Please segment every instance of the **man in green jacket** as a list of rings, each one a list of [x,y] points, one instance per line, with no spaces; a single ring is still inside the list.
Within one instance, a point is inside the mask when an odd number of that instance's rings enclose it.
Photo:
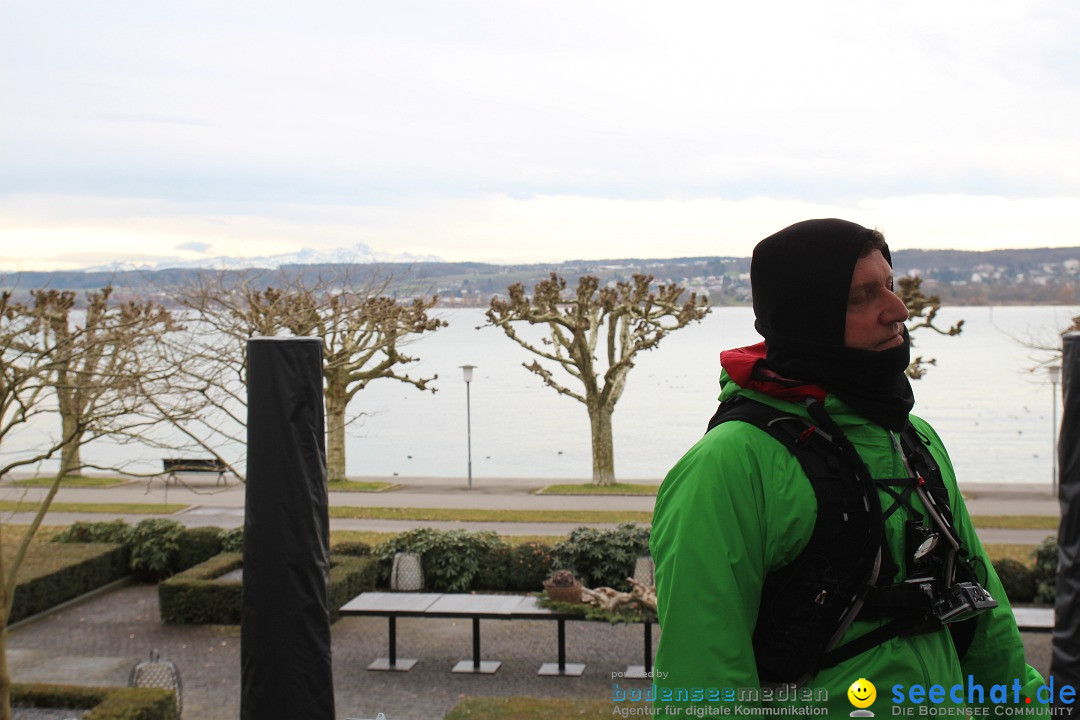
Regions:
[[[755,326],[766,342],[722,353],[721,404],[714,427],[670,470],[657,497],[652,531],[661,636],[656,659],[654,712],[666,716],[703,717],[756,707],[811,714],[910,715],[1046,713],[1042,676],[1026,664],[1020,636],[1004,591],[972,527],[943,444],[928,423],[910,414],[914,400],[905,372],[909,359],[906,305],[894,294],[891,257],[881,233],[833,218],[800,222],[762,241],[755,249],[751,269]],[[797,427],[789,446],[741,414],[723,422],[725,412],[747,404]],[[825,477],[811,482],[804,463],[793,451],[816,442]]]

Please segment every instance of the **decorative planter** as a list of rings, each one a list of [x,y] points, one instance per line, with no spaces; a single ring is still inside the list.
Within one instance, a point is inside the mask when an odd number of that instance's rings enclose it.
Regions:
[[[553,601],[565,603],[582,603],[581,583],[577,582],[572,586],[566,587],[556,586],[551,584],[550,580],[544,580],[544,587],[549,598]]]

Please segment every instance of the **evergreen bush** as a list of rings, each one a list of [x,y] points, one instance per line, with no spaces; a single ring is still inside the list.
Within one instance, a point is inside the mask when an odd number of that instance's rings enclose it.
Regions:
[[[400,534],[376,546],[374,554],[378,561],[378,571],[379,585],[388,585],[394,555],[399,552],[420,553],[425,587],[434,592],[463,592],[471,589],[485,559],[493,548],[503,544],[494,532],[486,531],[471,533],[463,530],[442,531],[429,528],[417,528]]]
[[[488,549],[481,562],[473,581],[472,589],[479,591],[487,591],[498,592],[517,589],[512,585],[509,575],[511,550],[507,545],[501,543]]]
[[[160,688],[93,687],[35,683],[18,683],[11,686],[11,703],[13,707],[26,708],[64,708],[77,709],[90,708],[89,712],[82,716],[85,720],[180,720],[175,693],[171,690]]]
[[[158,586],[160,616],[163,622],[174,624],[239,624],[242,616],[242,580],[221,580],[220,576],[243,566],[243,556],[237,553],[223,553],[162,582]],[[344,555],[332,555],[328,583],[328,599],[332,618],[336,618],[340,607],[360,593],[375,588],[375,563],[373,559]]]
[[[77,521],[63,531],[51,538],[50,542],[61,543],[110,543],[126,545],[130,544],[133,530],[123,519],[94,522]]]
[[[234,553],[243,553],[243,543],[244,531],[242,526],[227,530],[220,531],[221,552]]]
[[[573,530],[566,539],[556,544],[552,549],[552,568],[570,570],[589,587],[607,586],[618,589],[627,587],[626,578],[633,575],[636,558],[649,554],[649,527],[630,523],[623,523],[613,530],[604,530],[582,527]]]
[[[992,563],[1010,601],[1015,603],[1020,602],[1033,602],[1036,593],[1037,585],[1033,570],[1019,561],[1009,558],[1005,558]]]
[[[62,603],[122,578],[128,574],[128,550],[124,545],[96,543],[80,543],[65,547],[31,546],[28,562],[21,569],[11,608],[9,622],[14,622],[45,611]]]
[[[331,546],[330,551],[333,554],[346,555],[357,557],[363,557],[370,556],[372,552],[371,546],[367,543],[359,541],[342,541]]]
[[[526,542],[511,548],[509,556],[508,581],[508,589],[518,591],[532,592],[542,590],[543,582],[548,576],[552,565],[551,548],[544,544],[536,542]]]
[[[130,567],[134,575],[141,580],[157,581],[172,574],[180,548],[180,540],[184,532],[184,526],[174,520],[153,518],[142,521],[136,525],[132,534]]]
[[[221,529],[216,527],[184,528],[178,542],[178,549],[170,574],[185,570],[206,561],[222,552]]]
[[[1034,574],[1036,586],[1034,602],[1039,603],[1054,603],[1056,596],[1056,584],[1059,560],[1059,554],[1056,536],[1049,536],[1031,553],[1034,560]]]

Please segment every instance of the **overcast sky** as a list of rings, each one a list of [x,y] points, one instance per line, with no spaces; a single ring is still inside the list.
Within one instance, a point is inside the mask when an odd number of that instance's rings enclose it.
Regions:
[[[893,248],[931,247],[972,249],[1080,245],[1080,5],[1070,0],[835,0],[763,2],[604,1],[224,0],[5,0],[0,6],[0,269],[42,269],[221,255],[252,256],[365,243],[378,251],[437,255],[449,260],[551,261],[577,258],[748,255],[757,239],[807,217],[839,216],[882,229]]]

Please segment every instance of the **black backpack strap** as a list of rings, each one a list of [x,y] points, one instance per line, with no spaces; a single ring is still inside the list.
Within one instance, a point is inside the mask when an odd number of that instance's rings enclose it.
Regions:
[[[723,422],[738,420],[754,425],[777,440],[798,460],[817,497],[817,521],[804,550],[789,564],[766,575],[753,639],[759,676],[765,682],[790,682],[809,676],[821,668],[827,650],[837,642],[858,611],[862,596],[878,572],[881,542],[880,504],[868,472],[860,460],[856,470],[837,445],[838,439],[847,440],[826,414],[831,431],[822,429],[821,423],[740,396],[722,404],[708,425],[710,430]]]

